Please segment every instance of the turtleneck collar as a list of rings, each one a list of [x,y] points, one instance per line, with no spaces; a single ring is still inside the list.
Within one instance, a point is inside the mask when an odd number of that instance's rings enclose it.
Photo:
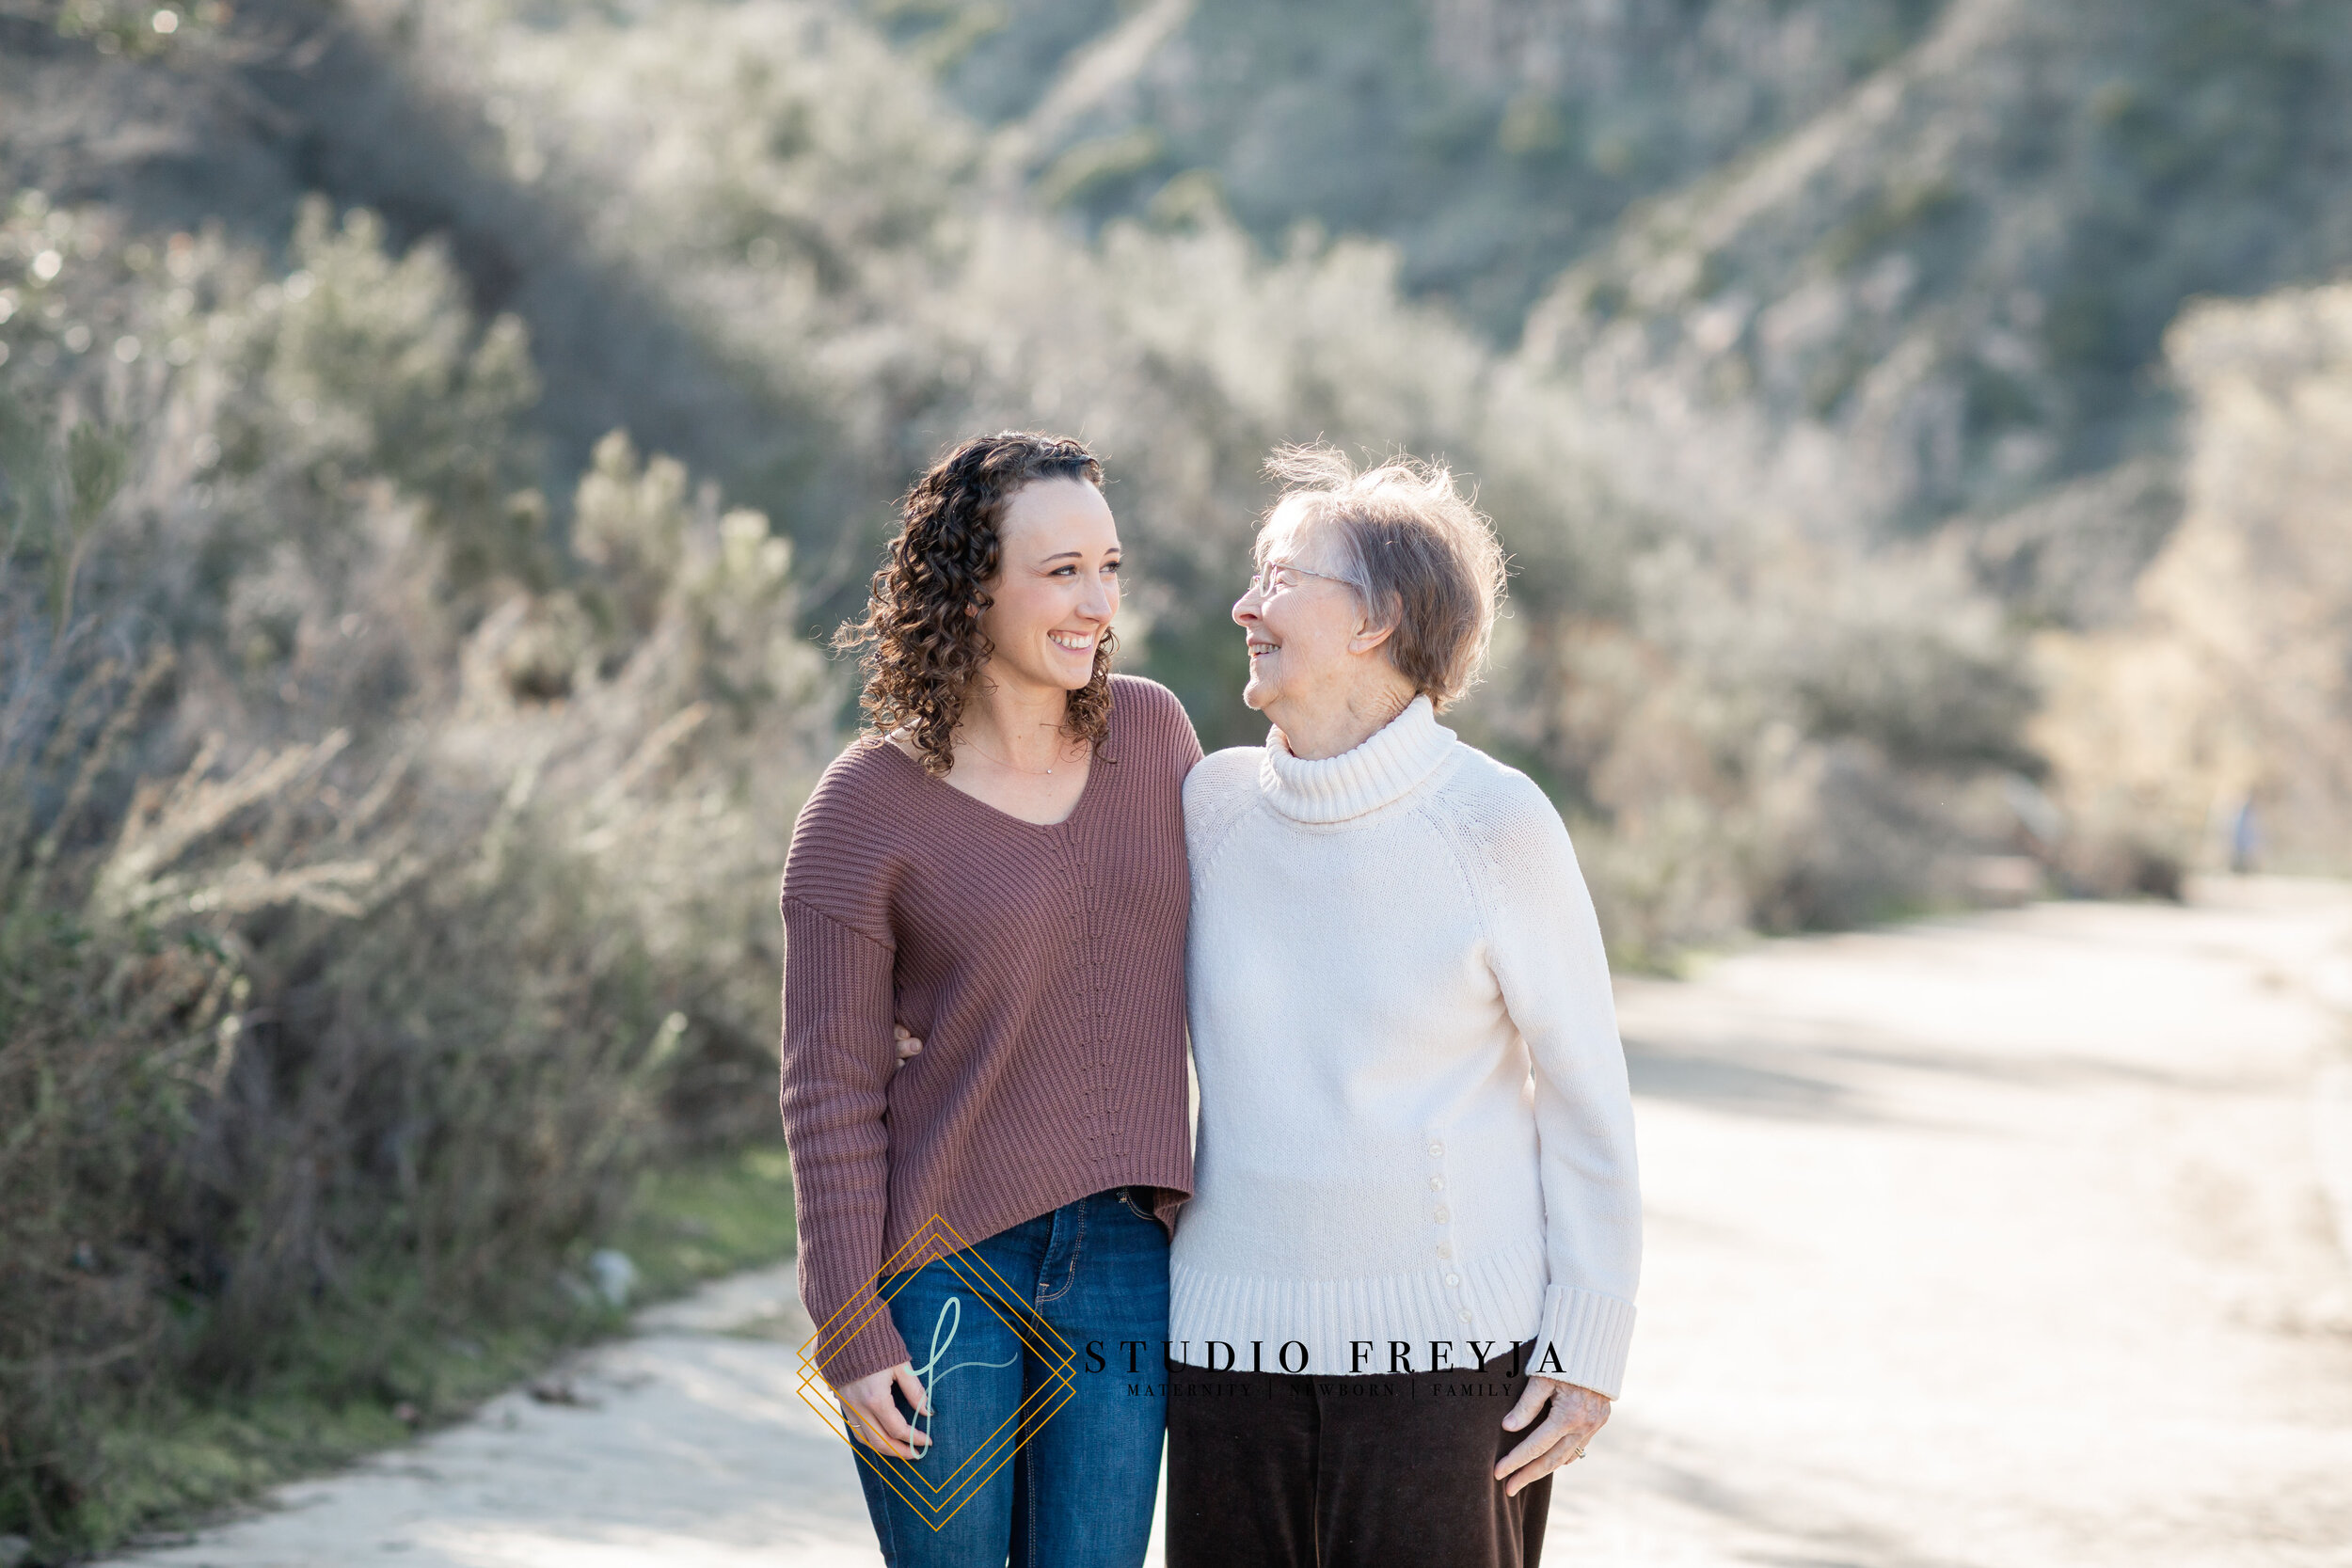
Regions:
[[[1366,814],[1406,796],[1429,777],[1457,743],[1454,732],[1438,723],[1430,698],[1418,695],[1400,715],[1357,747],[1332,758],[1310,760],[1295,757],[1277,731],[1269,734],[1260,771],[1261,789],[1275,810],[1295,820],[1310,823],[1335,823]]]

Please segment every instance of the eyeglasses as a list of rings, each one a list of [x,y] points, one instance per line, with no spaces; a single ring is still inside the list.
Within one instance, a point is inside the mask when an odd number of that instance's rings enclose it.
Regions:
[[[1288,562],[1269,560],[1259,566],[1249,579],[1249,588],[1262,599],[1272,597],[1277,592],[1295,585],[1284,579],[1281,574],[1293,574],[1296,576],[1338,582],[1352,589],[1356,586],[1346,578],[1314,571]]]

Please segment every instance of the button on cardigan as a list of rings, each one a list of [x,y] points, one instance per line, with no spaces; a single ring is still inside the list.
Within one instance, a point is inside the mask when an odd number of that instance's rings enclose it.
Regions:
[[[1531,780],[1459,741],[1422,699],[1357,749],[1333,759],[1299,760],[1281,742],[1214,754],[1186,781],[1185,810],[1193,885],[1188,966],[1191,1033],[1200,1100],[1195,1196],[1184,1209],[1171,1256],[1171,1336],[1179,1362],[1349,1375],[1465,1366],[1533,1337],[1528,1368],[1615,1397],[1633,1328],[1641,1224],[1630,1099],[1598,924],[1560,816]]]
[[[1164,1224],[1192,1188],[1182,971],[1188,893],[1181,804],[1182,779],[1201,754],[1189,721],[1172,692],[1148,681],[1114,675],[1108,735],[1073,814],[1059,825],[1032,825],[955,789],[889,743],[861,741],[828,768],[796,823],[779,900],[786,932],[780,1096],[797,1206],[801,1296],[821,1331],[815,1358],[836,1386],[911,1358],[874,1290],[878,1274],[935,1216],[968,1244],[1097,1191],[1132,1184],[1156,1188]],[[897,1064],[894,1020],[924,1038],[921,1053]]]

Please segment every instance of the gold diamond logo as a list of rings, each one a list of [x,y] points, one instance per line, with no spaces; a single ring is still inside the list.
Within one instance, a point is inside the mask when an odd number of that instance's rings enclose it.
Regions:
[[[1018,1293],[938,1215],[931,1216],[877,1273],[874,1292],[844,1306],[801,1348],[798,1392],[866,1465],[936,1531],[1017,1454],[1019,1449],[1074,1396],[1074,1349],[1057,1332],[1031,1313]],[[938,1474],[938,1466],[884,1454],[855,1439],[820,1366],[866,1327],[911,1281],[916,1270],[934,1262],[941,1263],[967,1289],[973,1300],[993,1313],[1044,1367],[1045,1378],[951,1473]]]

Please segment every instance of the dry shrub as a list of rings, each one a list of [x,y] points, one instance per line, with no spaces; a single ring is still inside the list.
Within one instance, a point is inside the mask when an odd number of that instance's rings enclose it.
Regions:
[[[2271,864],[2342,874],[2352,840],[2352,286],[2287,291],[2249,303],[2206,303],[2185,313],[2167,341],[2172,369],[2193,399],[2187,515],[2137,587],[2136,617],[2112,634],[2046,642],[2054,699],[2034,732],[2052,758],[2077,831],[2072,855],[2087,885],[2127,888],[2229,861],[2228,826],[2242,803],[2251,801]]]
[[[1757,929],[1845,926],[1964,899],[1971,857],[2000,844],[2010,820],[1986,787],[2003,774],[2038,766],[2017,736],[2037,698],[1996,606],[1967,591],[1950,554],[1910,550],[1859,558],[1794,533],[1756,525],[1713,539],[1668,538],[1634,555],[1628,611],[1534,625],[1484,708],[1502,737],[1528,748],[1592,829],[1579,839],[1621,962],[1665,963],[1678,947]]]
[[[776,943],[771,895],[798,796],[827,752],[836,692],[802,639],[787,544],[618,435],[602,445],[571,509],[576,551],[551,529],[524,425],[535,378],[515,323],[477,324],[437,251],[387,256],[373,219],[307,211],[286,277],[215,237],[128,240],[97,214],[18,200],[0,254],[73,253],[8,336],[24,367],[0,411],[8,547],[0,592],[0,1531],[29,1528],[49,1550],[104,1538],[132,1511],[177,1502],[117,1434],[176,1407],[296,1379],[326,1406],[403,1398],[394,1359],[416,1336],[569,1313],[558,1270],[612,1224],[649,1162],[769,1125]],[[77,356],[88,338],[141,341],[136,352]]]

